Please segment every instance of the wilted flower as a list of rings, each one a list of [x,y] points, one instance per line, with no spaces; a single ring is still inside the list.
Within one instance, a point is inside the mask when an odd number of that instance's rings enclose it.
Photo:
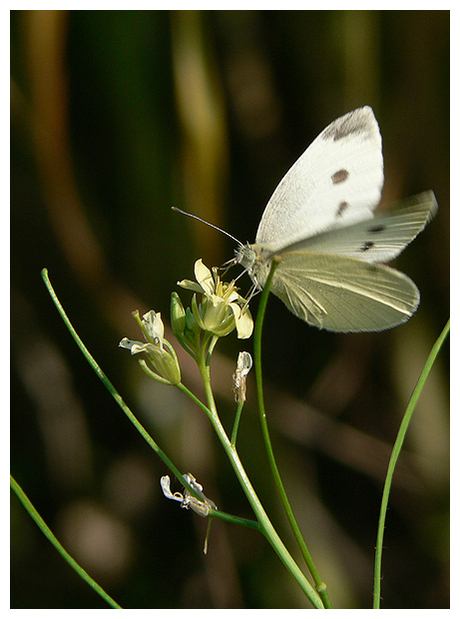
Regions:
[[[244,351],[239,353],[237,361],[236,369],[233,375],[233,392],[235,396],[235,400],[238,404],[246,401],[246,383],[247,377],[252,367],[252,358],[249,352]]]
[[[151,372],[159,379],[163,382],[174,384],[180,383],[181,379],[181,374],[178,360],[175,351],[169,342],[164,339],[164,325],[161,319],[161,313],[157,313],[152,310],[143,315],[142,320],[139,317],[139,312],[136,310],[133,314],[138,322],[147,341],[145,342],[132,341],[125,337],[120,341],[119,346],[130,350],[132,355],[141,353],[145,353],[153,369]]]
[[[236,327],[238,338],[246,339],[251,336],[253,329],[253,321],[245,298],[238,294],[234,281],[228,283],[222,282],[215,268],[211,270],[203,264],[201,258],[195,262],[194,270],[197,281],[183,280],[177,284],[182,287],[203,295],[201,304],[198,305],[195,294],[192,300],[192,308],[193,314],[201,329],[222,337],[228,334]]]
[[[203,486],[197,482],[197,481],[191,473],[188,473],[183,476],[190,485],[198,494],[201,498],[201,500],[191,494],[187,488],[184,488],[184,495],[179,492],[172,493],[170,489],[170,479],[168,475],[161,477],[160,483],[163,493],[166,498],[180,502],[182,508],[191,509],[202,516],[207,516],[211,509],[217,509],[215,504],[203,494]]]

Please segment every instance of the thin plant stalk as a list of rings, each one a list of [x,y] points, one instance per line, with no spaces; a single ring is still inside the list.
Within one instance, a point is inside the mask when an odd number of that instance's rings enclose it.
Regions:
[[[415,387],[403,417],[393,448],[390,458],[384,486],[380,511],[377,536],[374,572],[374,585],[373,608],[380,609],[381,573],[381,569],[384,529],[385,525],[385,520],[389,499],[391,485],[396,463],[400,453],[411,418],[420,395],[426,381],[443,343],[448,335],[450,328],[450,318],[446,324],[441,334],[435,343],[429,355]]]
[[[218,437],[228,457],[238,479],[255,514],[263,533],[283,563],[296,580],[312,604],[317,608],[324,608],[323,602],[290,554],[275,529],[263,507],[242,464],[235,446],[229,438],[219,418],[211,386],[209,365],[208,363],[209,357],[205,349],[199,360],[199,367],[202,377],[206,393],[208,406],[207,407],[210,412],[209,418]],[[178,385],[182,390],[187,389],[182,385]]]
[[[91,586],[100,597],[106,601],[108,605],[115,609],[122,609],[122,607],[106,593],[102,587],[92,579],[89,575],[64,548],[49,528],[21,487],[14,478],[10,474],[10,485],[29,514],[40,529],[61,555],[84,581]]]
[[[319,574],[300,530],[286,492],[276,461],[271,442],[264,401],[262,374],[261,347],[263,322],[272,278],[278,263],[275,258],[272,263],[270,273],[261,296],[254,334],[254,360],[258,402],[263,437],[271,470],[285,513],[308,568],[314,580],[316,589],[320,596],[325,608],[332,608],[326,586]]]
[[[154,451],[174,474],[189,490],[195,496],[199,497],[194,489],[187,483],[182,474],[154,440],[148,432],[135,416],[98,364],[86,347],[75,330],[59,300],[50,281],[47,269],[42,269],[42,276],[46,285],[50,295],[70,333],[88,362],[119,406],[144,439]]]
[[[237,436],[242,413],[243,405],[244,407],[244,402],[239,402],[238,404],[234,422],[234,424],[231,437],[231,442],[234,447],[236,444]]]

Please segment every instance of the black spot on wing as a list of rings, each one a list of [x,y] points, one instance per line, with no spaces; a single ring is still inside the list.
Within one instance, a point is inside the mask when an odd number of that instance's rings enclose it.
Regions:
[[[368,232],[373,233],[378,233],[383,231],[387,228],[386,227],[385,225],[377,225],[375,226],[370,226],[372,227],[368,228]]]
[[[337,141],[345,138],[350,135],[358,134],[365,138],[369,138],[372,133],[375,120],[372,111],[368,108],[361,108],[345,115],[334,121],[323,131],[321,135],[324,139]]]
[[[344,201],[340,202],[340,203],[336,212],[336,217],[341,217],[346,209],[348,208],[349,204],[348,202]]]
[[[331,176],[331,177],[333,184],[338,184],[344,182],[349,176],[349,172],[345,169],[340,169]]]
[[[360,249],[361,252],[363,252],[367,251],[372,248],[375,244],[374,242],[370,241],[366,241]]]

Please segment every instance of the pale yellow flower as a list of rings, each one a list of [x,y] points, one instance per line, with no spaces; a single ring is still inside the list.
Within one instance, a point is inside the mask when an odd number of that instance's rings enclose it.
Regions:
[[[195,295],[192,300],[192,312],[200,327],[204,330],[212,333],[220,337],[227,335],[236,327],[238,339],[247,339],[252,335],[253,327],[253,320],[248,308],[246,299],[238,294],[234,280],[228,283],[222,282],[215,267],[212,271],[199,259],[195,262],[194,269],[196,281],[183,280],[177,284],[182,287],[202,295],[202,303],[198,305]]]

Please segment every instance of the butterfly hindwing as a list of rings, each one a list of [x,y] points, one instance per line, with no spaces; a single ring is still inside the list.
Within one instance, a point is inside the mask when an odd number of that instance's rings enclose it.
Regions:
[[[352,258],[329,255],[294,252],[283,255],[272,280],[271,291],[279,297],[295,315],[312,325],[334,331],[376,331],[393,327],[408,320],[418,307],[419,301],[419,293],[417,287],[408,277],[396,270],[386,266],[371,264]]]

